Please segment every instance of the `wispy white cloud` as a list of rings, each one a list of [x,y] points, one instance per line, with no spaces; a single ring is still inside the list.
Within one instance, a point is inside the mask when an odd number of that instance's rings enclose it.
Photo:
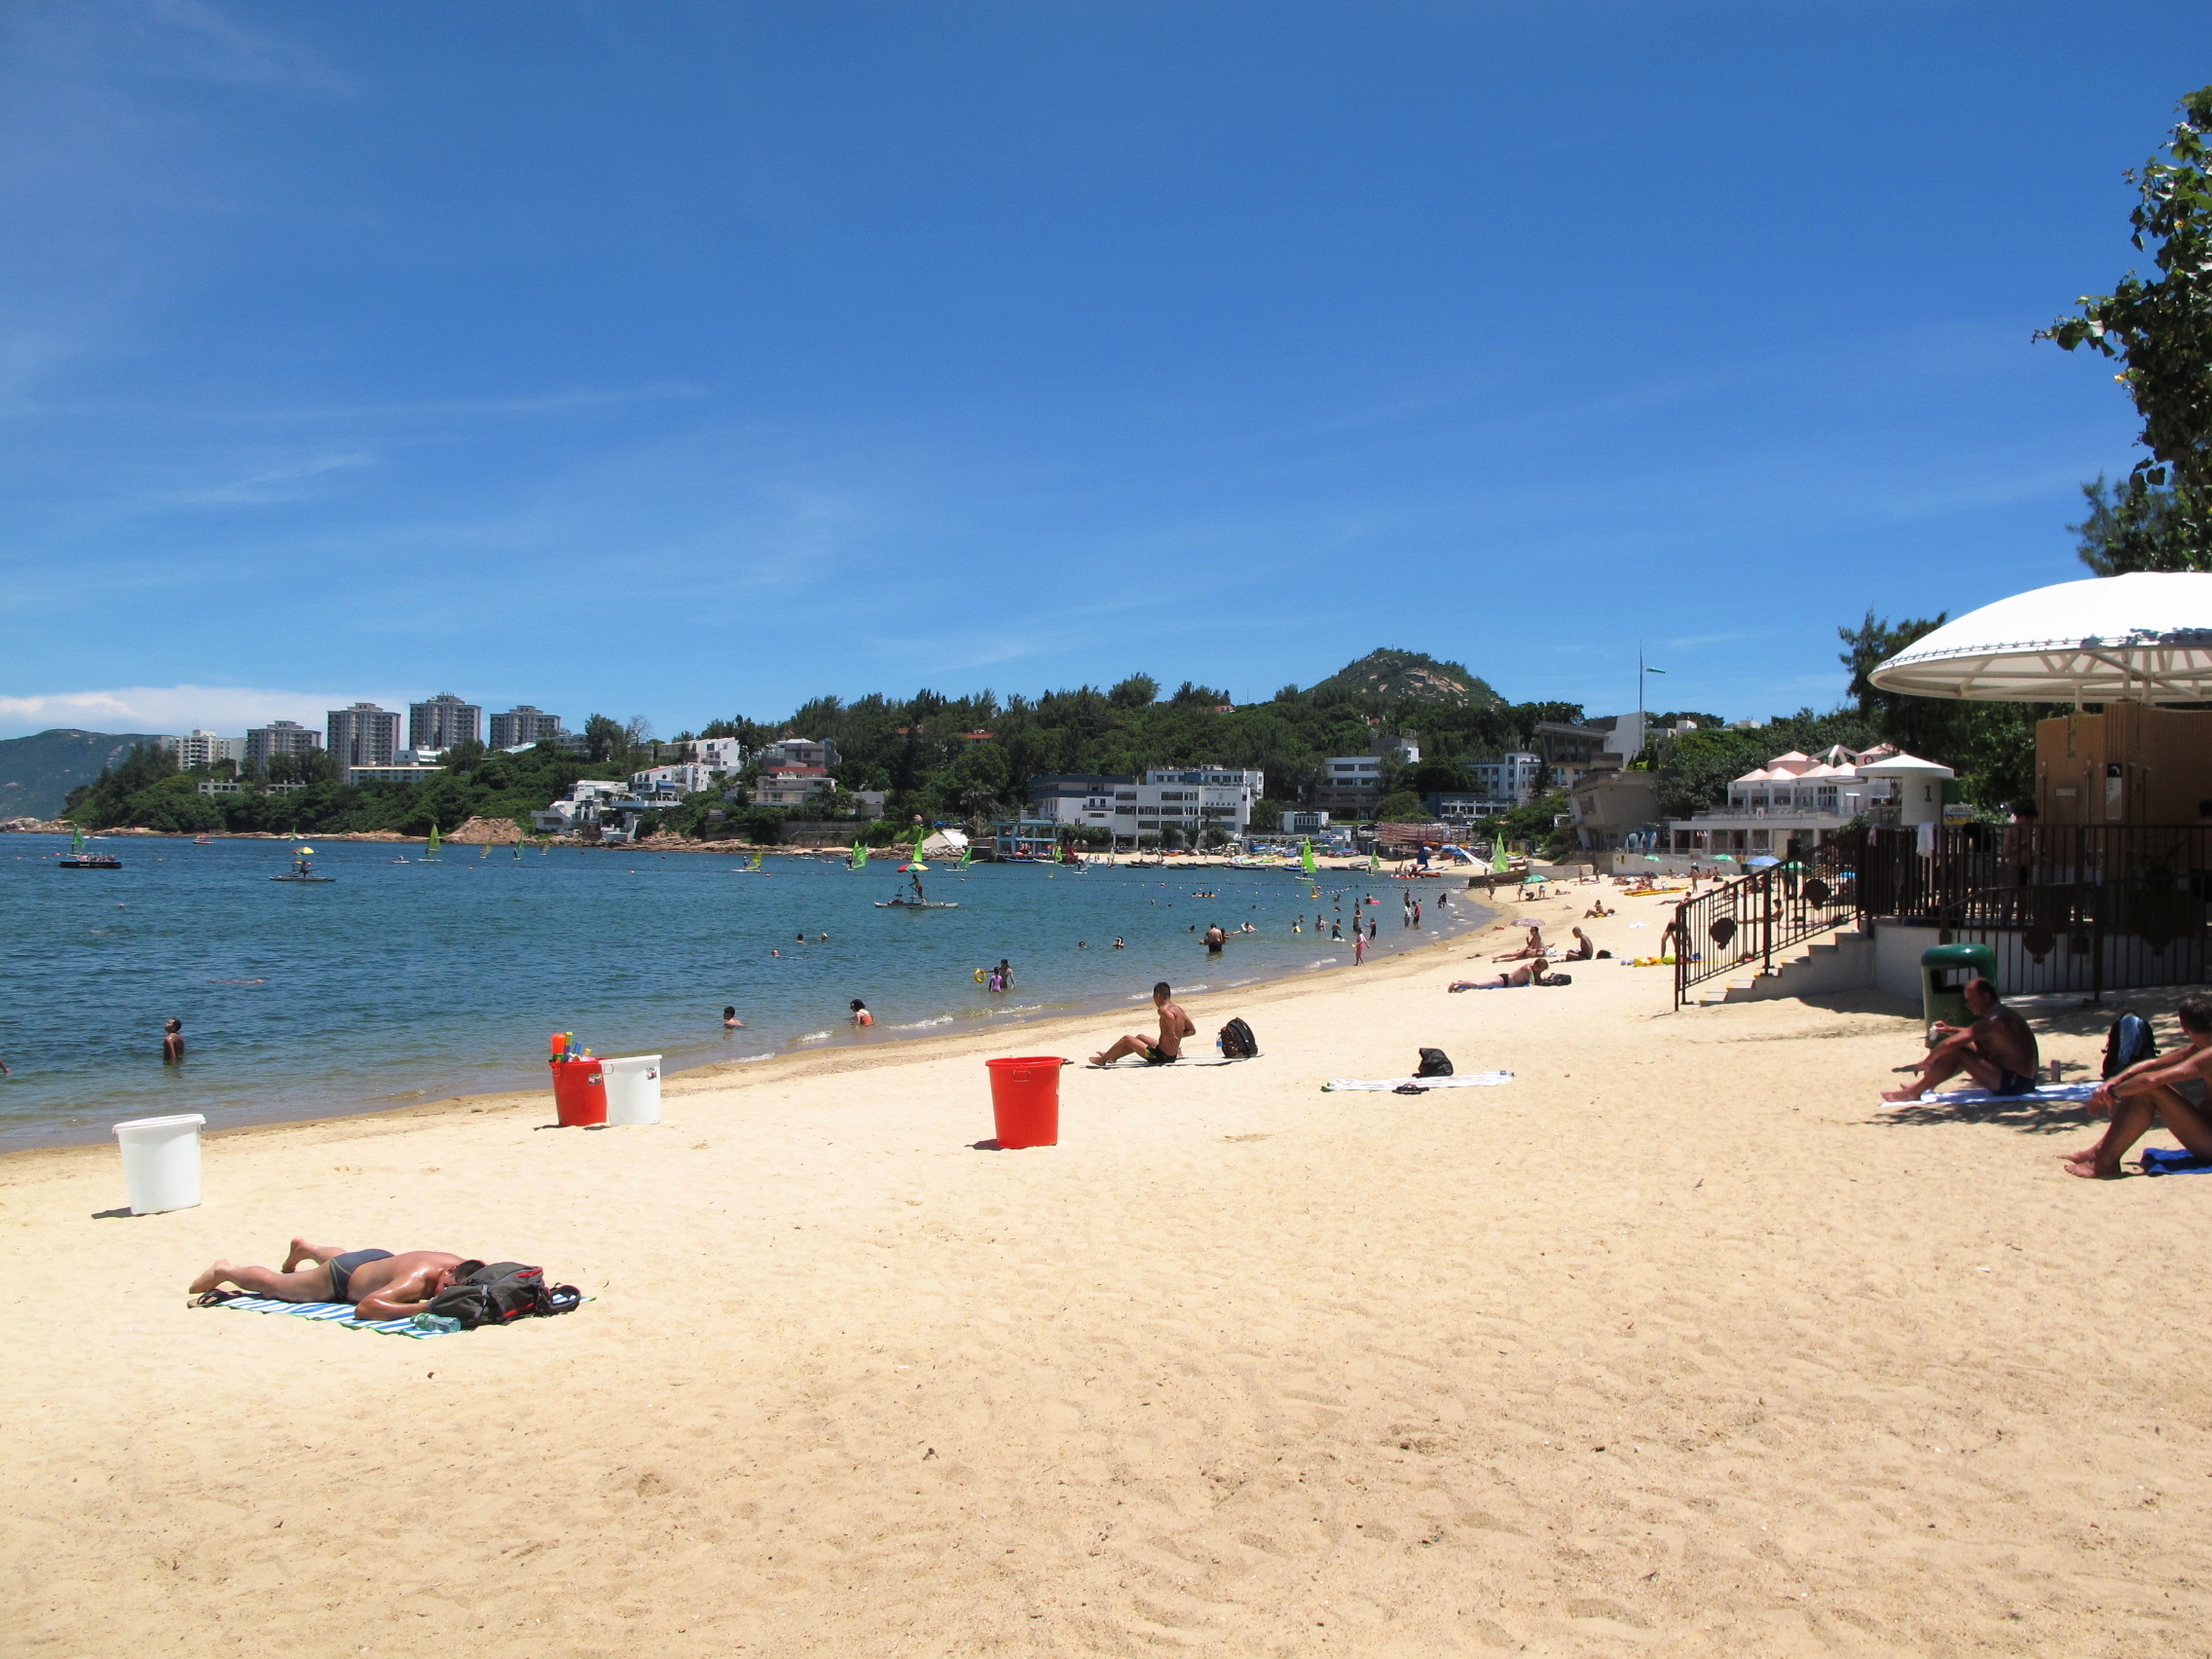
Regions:
[[[0,733],[17,734],[59,727],[163,733],[207,728],[230,736],[278,718],[320,728],[326,711],[363,700],[401,710],[407,698],[405,693],[327,692],[181,684],[164,687],[136,686],[19,696],[0,696]]]
[[[376,458],[365,454],[344,454],[318,457],[305,462],[267,470],[218,485],[173,493],[160,498],[166,503],[203,506],[256,505],[299,500],[313,493],[313,482],[332,472],[374,464]]]

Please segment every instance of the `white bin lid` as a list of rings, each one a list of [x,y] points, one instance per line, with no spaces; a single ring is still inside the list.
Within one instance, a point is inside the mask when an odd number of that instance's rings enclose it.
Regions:
[[[611,1068],[658,1068],[664,1056],[658,1054],[620,1056],[604,1057],[601,1061],[603,1071]]]
[[[200,1128],[205,1125],[205,1117],[197,1113],[125,1122],[112,1125],[112,1132],[120,1136],[128,1132],[154,1132],[178,1129],[185,1127]]]

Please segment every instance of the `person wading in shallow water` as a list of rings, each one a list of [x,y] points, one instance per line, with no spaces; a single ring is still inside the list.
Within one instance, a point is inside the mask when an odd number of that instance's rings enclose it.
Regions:
[[[163,1051],[163,1060],[166,1065],[181,1064],[186,1056],[186,1044],[179,1019],[172,1018],[166,1021]]]

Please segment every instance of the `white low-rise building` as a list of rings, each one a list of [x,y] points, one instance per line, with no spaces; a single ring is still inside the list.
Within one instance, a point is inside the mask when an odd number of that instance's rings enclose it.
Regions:
[[[1265,792],[1265,773],[1257,769],[1200,765],[1148,769],[1142,779],[1080,774],[1042,775],[1029,780],[1027,793],[1033,817],[1060,824],[1108,829],[1117,836],[1156,835],[1169,826],[1194,838],[1210,827],[1240,837],[1249,828],[1253,804]]]
[[[676,797],[710,791],[717,786],[722,776],[720,772],[695,761],[650,768],[632,775],[630,781],[633,792],[642,796]]]
[[[1846,824],[1861,817],[1900,825],[1934,824],[1942,821],[1945,788],[1956,776],[1951,768],[1915,757],[1885,745],[1858,753],[1838,745],[1814,757],[1792,750],[1730,783],[1726,805],[1664,824],[1662,849],[1680,854],[1791,857],[1803,854],[1832,838]]]
[[[834,782],[828,770],[820,765],[781,765],[770,768],[765,767],[756,775],[752,796],[754,804],[767,806],[802,807],[834,789]]]

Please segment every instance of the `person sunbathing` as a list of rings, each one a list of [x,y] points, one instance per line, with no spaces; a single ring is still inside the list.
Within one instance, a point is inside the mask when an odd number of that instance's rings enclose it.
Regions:
[[[1493,961],[1501,962],[1516,961],[1543,957],[1546,949],[1542,939],[1539,925],[1530,923],[1525,944],[1515,951],[1493,957]]]
[[[1457,980],[1448,987],[1453,993],[1480,989],[1526,987],[1531,984],[1543,985],[1548,983],[1548,961],[1539,955],[1532,963],[1500,975],[1496,979],[1482,981]]]
[[[1601,898],[1585,911],[1583,919],[1604,918],[1608,917],[1616,913],[1613,909],[1605,905]]]
[[[373,1319],[402,1318],[421,1311],[433,1297],[453,1283],[465,1258],[451,1253],[427,1250],[394,1253],[380,1249],[333,1250],[294,1237],[280,1270],[250,1266],[240,1267],[219,1259],[190,1284],[189,1293],[202,1296],[227,1282],[257,1296],[296,1303],[343,1303],[355,1305],[358,1317]]]
[[[1094,1067],[1112,1066],[1128,1054],[1138,1054],[1151,1065],[1166,1064],[1179,1058],[1182,1039],[1197,1035],[1197,1028],[1185,1011],[1172,1001],[1169,983],[1162,981],[1154,986],[1153,995],[1160,1022],[1158,1039],[1136,1034],[1124,1036],[1108,1049],[1090,1057],[1089,1064]]]
[[[1572,950],[1567,951],[1562,960],[1592,960],[1596,954],[1596,947],[1593,940],[1578,926],[1570,927],[1570,934],[1577,942]]]
[[[2201,1158],[2212,1158],[2212,1116],[2180,1093],[2180,1087],[2190,1083],[2212,1086],[2212,999],[2201,995],[2186,998],[2177,1006],[2177,1015],[2189,1047],[2185,1052],[2154,1057],[2135,1064],[2100,1084],[2087,1105],[2092,1115],[2111,1118],[2111,1126],[2097,1142],[2080,1152],[2062,1156],[2069,1173],[2086,1178],[2115,1178],[2120,1174],[2120,1159],[2149,1129],[2161,1121],[2187,1150]]]
[[[1894,1103],[1913,1100],[1961,1072],[1993,1095],[2011,1098],[2034,1092],[2040,1062],[2037,1040],[2023,1018],[2001,1003],[1992,980],[1978,976],[1965,986],[1965,999],[1975,1019],[1964,1028],[1937,1022],[1933,1029],[1943,1036],[1919,1064],[1915,1080],[1884,1093],[1882,1099]]]

